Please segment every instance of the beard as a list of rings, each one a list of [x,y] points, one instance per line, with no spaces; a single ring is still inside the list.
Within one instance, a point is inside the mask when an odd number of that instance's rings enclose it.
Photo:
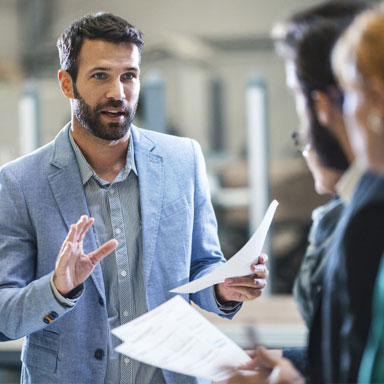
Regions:
[[[111,141],[118,140],[124,137],[128,132],[135,115],[138,102],[131,109],[124,100],[110,100],[107,102],[102,104],[98,104],[93,108],[88,104],[85,101],[81,96],[78,91],[75,83],[73,83],[74,94],[73,111],[74,115],[79,122],[88,132],[101,139]],[[107,109],[108,107],[117,108],[121,108],[124,115],[124,121],[116,123],[118,122],[103,123],[100,115],[102,111]]]

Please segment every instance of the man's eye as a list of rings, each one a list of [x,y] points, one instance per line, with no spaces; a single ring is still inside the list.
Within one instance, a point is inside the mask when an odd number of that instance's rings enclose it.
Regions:
[[[93,78],[98,79],[106,79],[106,75],[103,73],[96,73],[92,75]]]
[[[131,73],[127,73],[125,74],[121,77],[125,80],[131,80],[135,78],[136,77],[135,74]]]

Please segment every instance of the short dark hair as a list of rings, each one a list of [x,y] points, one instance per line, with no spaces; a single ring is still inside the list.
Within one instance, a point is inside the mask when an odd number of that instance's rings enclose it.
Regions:
[[[309,139],[324,166],[343,171],[348,168],[349,162],[338,140],[317,118],[312,95],[313,91],[318,90],[326,93],[334,105],[342,107],[343,95],[338,86],[331,68],[331,54],[333,46],[340,35],[359,13],[369,7],[365,2],[351,1],[330,1],[321,5],[296,13],[286,20],[276,25],[272,33],[277,51],[284,59],[292,60],[301,89],[306,98],[309,114]]]
[[[66,28],[62,35],[58,38],[57,45],[59,53],[60,63],[60,67],[68,72],[74,81],[76,81],[78,69],[78,56],[85,39],[94,40],[101,40],[113,43],[132,43],[136,45],[141,53],[144,43],[142,38],[142,34],[139,30],[122,18],[111,13],[101,12],[93,14],[88,14],[76,21]]]

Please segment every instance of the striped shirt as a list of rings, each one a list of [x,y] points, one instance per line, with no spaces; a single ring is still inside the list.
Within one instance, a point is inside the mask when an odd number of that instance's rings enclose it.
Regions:
[[[106,303],[110,330],[118,326],[134,319],[147,311],[142,270],[142,243],[139,187],[137,170],[135,165],[133,140],[129,140],[126,162],[126,166],[121,170],[112,183],[107,182],[99,177],[91,167],[84,157],[80,149],[75,142],[70,131],[69,137],[77,159],[84,187],[88,208],[91,215],[95,220],[93,230],[99,245],[114,237],[118,242],[118,248],[103,260],[101,264],[104,279],[106,298]],[[105,383],[110,384],[124,383],[131,384],[137,383],[144,384],[160,384],[165,383],[161,370],[157,368],[132,360],[114,351],[115,347],[120,344],[120,340],[110,333],[106,376]]]

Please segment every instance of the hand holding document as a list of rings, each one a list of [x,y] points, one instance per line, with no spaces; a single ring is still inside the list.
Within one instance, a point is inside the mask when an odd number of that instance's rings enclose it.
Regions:
[[[165,369],[187,375],[201,377],[216,381],[224,380],[232,376],[239,365],[247,362],[251,359],[246,353],[179,296],[176,296],[155,309],[126,324],[114,329],[112,333],[123,340],[123,344],[119,345],[115,350],[136,360]]]
[[[251,274],[250,266],[258,262],[258,257],[261,253],[264,242],[278,204],[277,200],[273,200],[268,209],[261,223],[253,235],[247,243],[233,256],[227,262],[210,273],[189,283],[180,286],[171,290],[170,292],[181,293],[194,293],[208,287],[222,282],[227,278],[245,276]]]

